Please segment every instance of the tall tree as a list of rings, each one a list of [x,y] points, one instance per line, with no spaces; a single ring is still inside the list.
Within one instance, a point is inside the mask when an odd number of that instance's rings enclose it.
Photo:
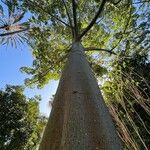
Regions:
[[[33,64],[33,68],[22,68],[22,70],[34,76],[32,77],[34,78],[26,80],[28,85],[29,84],[37,81],[40,88],[51,79],[59,76],[61,68],[64,66],[64,62],[66,62],[63,73],[62,73],[58,89],[54,100],[51,114],[39,150],[51,149],[121,149],[121,144],[116,134],[113,124],[98,87],[97,83],[86,59],[85,55],[85,51],[95,50],[107,52],[111,54],[116,54],[113,52],[127,34],[127,28],[132,25],[134,13],[135,3],[139,3],[143,1],[118,0],[120,1],[111,0],[109,1],[103,0],[99,1],[95,0],[87,1],[79,1],[71,0],[67,1],[63,0],[44,0],[40,1],[24,0],[24,6],[35,14],[31,20],[37,26],[31,29],[30,36],[33,36],[32,46],[34,47],[33,54],[35,58]],[[88,58],[92,61],[93,55]]]
[[[37,58],[34,64],[37,69],[36,73],[33,69],[24,68],[28,73],[35,74],[38,72],[42,73],[34,76],[41,80],[38,82],[43,82],[48,81],[47,77],[53,74],[58,74],[59,68],[54,67],[50,68],[48,64],[54,63],[53,65],[58,65],[55,60],[60,61],[57,58],[65,56],[68,50],[69,51],[65,67],[61,76],[58,89],[55,96],[52,109],[48,123],[46,128],[39,148],[40,150],[69,149],[75,150],[80,149],[111,149],[118,150],[122,149],[120,141],[116,133],[112,120],[106,107],[95,78],[86,59],[85,52],[87,50],[97,50],[113,53],[113,49],[111,50],[102,49],[103,42],[101,41],[96,42],[95,38],[103,33],[108,35],[106,27],[100,28],[99,22],[108,7],[113,6],[118,4],[104,0],[100,1],[74,1],[76,0],[68,1],[34,1],[30,0],[25,2],[26,7],[35,12],[34,22],[39,23],[40,27],[35,27],[31,33],[35,39],[35,43],[33,44],[35,51],[33,52],[36,58]],[[88,38],[92,40],[86,45],[89,46],[95,39],[95,45],[100,47],[85,48],[81,43],[86,43]],[[127,1],[123,1],[126,7],[128,13],[130,11],[131,4]],[[92,37],[92,31],[96,32],[96,31],[100,30],[96,36]],[[48,71],[46,76],[42,76],[43,69]],[[71,44],[69,50],[66,47]],[[126,18],[130,17],[130,14],[125,17]],[[52,56],[50,60],[48,54]],[[64,65],[61,61],[59,65]],[[53,44],[55,40],[57,43]],[[124,7],[119,5],[118,7]]]

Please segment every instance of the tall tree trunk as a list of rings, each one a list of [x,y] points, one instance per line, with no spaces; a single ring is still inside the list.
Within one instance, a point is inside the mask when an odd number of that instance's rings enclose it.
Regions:
[[[72,46],[68,59],[67,63],[62,74],[58,88],[54,99],[53,106],[48,123],[45,130],[40,146],[39,150],[121,150],[122,148],[120,141],[118,137],[111,118],[107,109],[104,102],[97,83],[95,78],[91,70],[87,61],[84,53],[84,49],[79,42],[75,42]]]

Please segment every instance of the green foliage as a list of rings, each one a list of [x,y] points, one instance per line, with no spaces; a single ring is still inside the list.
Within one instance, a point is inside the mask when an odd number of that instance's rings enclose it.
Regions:
[[[74,34],[72,28],[74,27],[72,1],[58,0],[44,0],[40,1],[36,0],[24,0],[24,7],[34,14],[30,21],[33,26],[30,31],[30,37],[32,37],[30,44],[33,49],[33,55],[34,57],[33,66],[30,68],[23,67],[21,70],[33,76],[25,81],[27,85],[31,85],[37,83],[38,87],[42,87],[47,84],[50,79],[59,79],[60,72],[66,61],[66,57],[69,51],[71,43],[74,39]],[[107,49],[113,49],[116,45],[124,33],[126,28],[130,28],[133,15],[131,11],[135,7],[126,0],[122,0],[119,4],[115,5],[114,1],[107,2],[104,8],[103,13],[101,13],[93,27],[82,39],[82,43],[84,47],[95,47]],[[79,33],[82,33],[89,24],[97,12],[99,8],[101,1],[97,1],[93,0],[87,1],[79,0],[81,1],[76,2],[76,7],[77,29]],[[100,56],[100,59],[105,59],[108,57],[104,53],[100,53],[103,57]],[[92,57],[93,53],[87,53],[88,57]],[[98,69],[98,65],[97,67],[93,67],[93,69]],[[118,33],[121,36],[117,36]],[[124,31],[123,33],[120,31]],[[103,68],[104,73],[105,72]]]
[[[107,0],[102,12],[92,27],[84,36],[81,41],[84,47],[95,47],[112,51],[117,53],[117,57],[111,57],[102,52],[87,52],[87,57],[97,77],[104,77],[106,81],[104,82],[103,87],[104,96],[116,123],[117,127],[126,149],[140,149],[144,148],[147,149],[147,145],[149,145],[149,141],[147,139],[149,131],[147,122],[149,121],[147,115],[149,111],[149,76],[149,59],[148,54],[150,46],[150,29],[149,14],[150,16],[149,7],[150,7],[149,3],[144,1],[128,0],[114,1],[116,0]],[[32,48],[32,53],[34,58],[32,67],[22,67],[21,70],[27,74],[31,75],[31,79],[26,79],[26,84],[30,86],[36,83],[40,88],[47,84],[50,79],[58,79],[61,71],[65,63],[71,45],[75,38],[74,27],[75,26],[74,19],[73,9],[71,0],[23,0],[22,10],[30,11],[33,15],[29,21],[31,26],[29,33],[31,39],[29,44]],[[76,14],[78,37],[87,28],[97,12],[102,0],[81,0],[76,2],[75,6],[76,8]],[[0,8],[1,12],[3,12],[3,8]],[[109,70],[109,76],[107,74]]]
[[[31,17],[27,24],[20,24],[26,27],[31,27],[28,34],[30,38],[28,38],[21,36],[20,42],[23,43],[23,39],[26,40],[30,39],[30,42],[28,42],[32,48],[32,51],[34,59],[32,67],[23,67],[21,70],[26,73],[31,75],[29,79],[26,79],[26,85],[31,86],[36,84],[40,88],[47,84],[50,79],[58,79],[62,68],[63,68],[68,53],[75,36],[74,30],[77,30],[79,36],[83,33],[90,23],[94,17],[98,10],[103,0],[91,0],[85,1],[81,0],[75,2],[77,24],[75,29],[72,1],[60,0],[25,0],[21,1],[7,1],[5,2],[8,8],[15,14],[15,9],[23,11],[14,20],[15,23],[20,21],[23,17],[25,12],[30,12]],[[112,0],[106,1],[106,2],[102,12],[98,17],[96,21],[92,27],[85,35],[81,40],[84,47],[95,47],[112,51],[114,51],[118,54],[123,51],[127,54],[130,53],[127,49],[129,49],[141,51],[142,48],[147,52],[150,46],[149,43],[149,20],[148,22],[149,14],[149,4],[141,1],[138,3],[134,0],[129,1],[125,0],[118,1]],[[100,57],[95,61],[104,60],[108,68],[108,55],[99,52],[97,55]],[[17,42],[12,43],[11,35],[8,41],[2,38],[1,43],[11,43],[13,44]],[[91,53],[87,53],[88,57],[92,57],[95,53],[93,52]],[[95,69],[99,66],[92,68]],[[25,34],[20,32],[19,34]],[[109,58],[110,61],[110,55]]]
[[[40,97],[37,96],[33,98],[28,99],[23,93],[24,89],[20,86],[7,86],[4,92],[2,89],[0,92],[0,145],[0,149],[3,150],[32,150],[36,149],[37,146],[40,140],[41,134],[44,126],[45,126],[47,119],[42,116],[39,115],[39,103]]]
[[[104,66],[108,66],[108,74],[109,75],[105,74],[104,79],[102,86],[103,93],[105,101],[107,104],[111,113],[118,131],[119,135],[122,140],[124,145],[124,149],[144,149],[148,150],[150,144],[149,137],[150,129],[148,124],[150,112],[149,113],[150,105],[150,74],[149,69],[150,71],[149,52],[150,44],[149,39],[150,25],[148,20],[149,12],[149,4],[142,4],[134,5],[130,11],[131,15],[127,14],[131,21],[124,26],[128,25],[123,30],[116,32],[112,38],[116,38],[116,43],[113,43],[113,39],[109,41],[114,45],[114,49],[118,55],[108,61],[112,62]],[[117,31],[117,24],[112,28]],[[116,23],[120,23],[117,16]]]
[[[149,130],[150,130],[148,122],[150,121],[149,119],[150,111],[149,113],[150,105],[150,71],[149,73],[150,67],[150,62],[148,58],[148,55],[145,54],[141,55],[137,53],[136,53],[129,57],[124,57],[120,55],[119,58],[114,61],[113,65],[113,69],[110,71],[108,80],[104,82],[103,89],[102,87],[104,96],[117,127],[120,136],[123,141],[125,149],[141,149],[143,148],[148,150],[150,147],[149,148],[150,143],[149,138]]]

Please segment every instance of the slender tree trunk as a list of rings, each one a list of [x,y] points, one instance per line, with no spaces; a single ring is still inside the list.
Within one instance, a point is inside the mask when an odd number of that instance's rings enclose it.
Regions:
[[[118,137],[111,118],[104,102],[97,83],[95,78],[91,70],[87,61],[84,53],[84,49],[80,43],[76,41],[72,46],[68,59],[68,61],[65,67],[54,99],[53,106],[48,123],[43,136],[40,146],[39,150],[121,150],[122,148],[120,141]]]

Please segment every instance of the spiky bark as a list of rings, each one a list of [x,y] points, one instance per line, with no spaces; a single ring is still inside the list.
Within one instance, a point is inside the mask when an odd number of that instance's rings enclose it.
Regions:
[[[91,70],[87,61],[84,53],[84,49],[80,43],[76,41],[72,46],[68,59],[67,63],[62,74],[58,88],[54,99],[53,106],[48,123],[46,128],[40,145],[39,150],[121,150],[122,148],[120,141],[116,133],[115,129],[108,111],[104,102],[97,83],[95,78]]]

